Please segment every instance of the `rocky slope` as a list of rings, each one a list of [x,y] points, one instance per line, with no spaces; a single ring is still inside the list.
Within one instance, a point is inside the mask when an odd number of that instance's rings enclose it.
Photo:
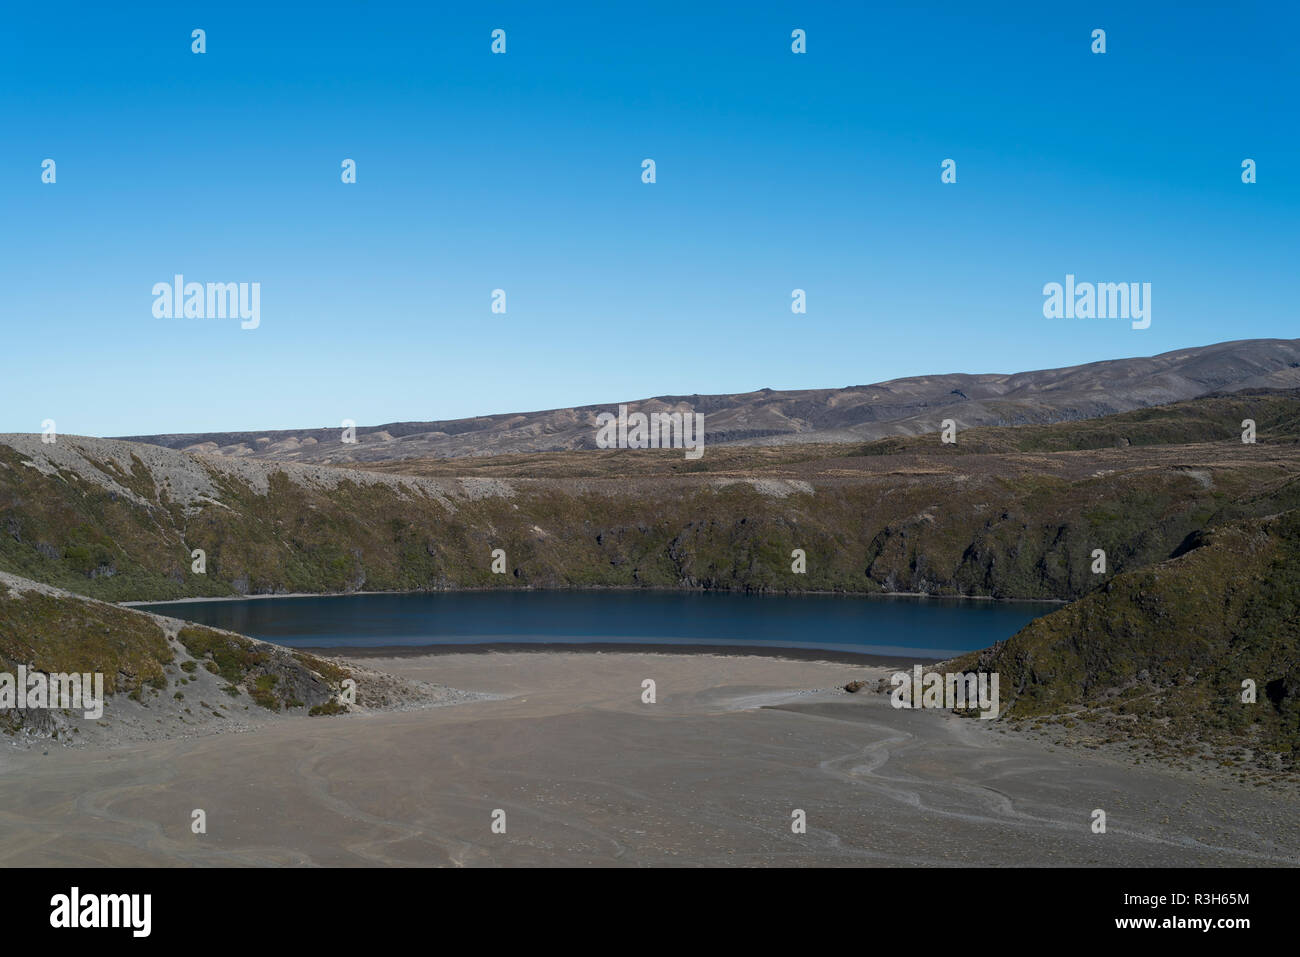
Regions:
[[[1012,719],[1054,722],[1074,730],[1076,739],[1097,743],[1138,736],[1152,743],[1157,751],[1187,755],[1213,754],[1224,763],[1291,769],[1300,768],[1300,509],[1265,518],[1231,523],[1196,535],[1179,557],[1119,574],[1090,595],[1031,623],[1007,641],[953,662],[953,670],[999,672],[1004,713]]]
[[[930,439],[796,450],[723,450],[696,463],[641,452],[567,453],[579,465],[598,454],[597,475],[534,477],[491,475],[426,476],[194,455],[153,446],[65,436],[46,446],[35,436],[0,436],[0,569],[88,595],[117,601],[260,593],[537,587],[638,586],[794,591],[915,591],[936,594],[1073,600],[1106,580],[1091,571],[1093,549],[1107,552],[1109,574],[1167,559],[1200,530],[1235,519],[1265,515],[1300,505],[1300,392],[1207,399],[1085,423],[1065,423],[1030,430],[1014,441],[1002,430],[970,430],[952,447]],[[1260,425],[1258,445],[1240,442],[1239,421],[1249,411]],[[806,551],[807,574],[791,573],[791,551]],[[491,573],[491,552],[506,552],[507,574]],[[203,550],[207,567],[194,571],[193,551]]]
[[[473,695],[380,674],[350,663],[303,653],[228,632],[109,604],[0,572],[0,671],[15,677],[21,665],[28,674],[102,674],[104,700],[102,717],[90,719],[79,709],[0,709],[0,728],[15,745],[30,745],[53,739],[75,746],[249,729],[274,717],[294,715],[331,715],[356,710],[385,710],[441,703]],[[340,703],[339,696],[346,678],[355,682],[355,704]]]

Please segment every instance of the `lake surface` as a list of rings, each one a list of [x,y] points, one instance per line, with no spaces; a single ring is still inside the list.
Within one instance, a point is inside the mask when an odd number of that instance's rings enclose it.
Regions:
[[[530,592],[519,591],[357,595],[152,604],[143,609],[235,631],[282,645],[302,647],[592,643],[675,645],[713,645],[826,650],[848,653],[941,658],[985,647],[1010,636],[1031,620],[1062,606],[1049,603],[1013,603],[939,598],[746,595],[725,593],[616,591]]]

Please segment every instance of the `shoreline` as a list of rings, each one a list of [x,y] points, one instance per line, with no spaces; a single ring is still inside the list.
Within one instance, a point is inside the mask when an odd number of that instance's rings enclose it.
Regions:
[[[1033,603],[1067,605],[1072,600],[1049,598],[999,598],[981,595],[946,595],[923,592],[849,592],[816,590],[755,592],[742,590],[682,588],[667,586],[626,587],[622,586],[574,586],[541,588],[529,586],[519,586],[507,589],[483,587],[464,587],[422,590],[397,590],[329,592],[306,592],[187,597],[178,599],[118,601],[111,603],[123,607],[179,605],[195,603],[298,598],[326,598],[360,596],[434,595],[468,593],[519,592],[555,593],[568,592],[602,592],[638,594],[648,592],[663,592],[677,594],[705,594],[748,595],[754,597],[839,597],[852,599],[903,598],[959,602],[970,601],[1012,604]]]
[[[674,644],[603,642],[492,642],[473,644],[379,645],[375,646],[292,646],[296,650],[319,656],[363,659],[436,657],[463,654],[545,654],[572,652],[600,654],[651,654],[750,658],[757,657],[791,661],[854,665],[864,667],[903,667],[918,663],[929,664],[949,659],[926,656],[906,657],[857,652],[775,646],[735,645],[713,645],[705,643]]]

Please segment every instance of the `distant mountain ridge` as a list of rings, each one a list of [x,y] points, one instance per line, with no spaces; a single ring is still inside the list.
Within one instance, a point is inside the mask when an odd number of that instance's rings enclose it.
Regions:
[[[1254,339],[1176,350],[1152,357],[1109,360],[1062,368],[1007,374],[949,374],[913,377],[844,388],[780,391],[768,389],[724,395],[670,395],[625,402],[631,411],[703,411],[708,445],[778,445],[813,442],[851,442],[937,431],[943,418],[953,418],[961,427],[1042,424],[1093,418],[1227,391],[1300,388],[1300,339]],[[596,415],[617,408],[617,401],[598,405],[425,422],[403,422],[356,428],[357,443],[343,443],[341,427],[270,431],[127,436],[124,440],[207,454],[327,464],[571,450],[595,448]]]

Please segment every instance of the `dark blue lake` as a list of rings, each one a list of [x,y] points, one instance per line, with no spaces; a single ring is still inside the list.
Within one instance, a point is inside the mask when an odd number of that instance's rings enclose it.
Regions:
[[[770,648],[810,649],[890,656],[944,657],[981,648],[1010,636],[1028,622],[1061,606],[1048,603],[1007,603],[973,600],[897,597],[785,596],[634,591],[510,592],[485,591],[278,598],[145,605],[144,609],[220,627],[287,646],[410,646],[456,644],[543,644],[568,643],[752,646]]]

